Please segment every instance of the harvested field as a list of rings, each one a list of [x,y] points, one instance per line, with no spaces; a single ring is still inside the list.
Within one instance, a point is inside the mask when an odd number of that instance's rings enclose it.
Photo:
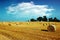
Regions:
[[[60,22],[0,22],[0,40],[60,40]],[[55,32],[51,32],[47,31],[46,32],[47,28],[49,25],[50,24],[54,24],[56,27],[56,31]],[[41,30],[45,30],[45,31],[41,31]]]

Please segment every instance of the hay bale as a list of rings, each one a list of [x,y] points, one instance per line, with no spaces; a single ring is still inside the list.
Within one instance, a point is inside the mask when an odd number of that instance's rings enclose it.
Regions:
[[[45,26],[44,23],[43,26]]]
[[[53,32],[57,31],[56,30],[56,26],[54,25],[50,25],[47,27],[48,31]]]
[[[11,26],[11,24],[7,24],[10,26]]]
[[[47,26],[47,23],[46,24]]]

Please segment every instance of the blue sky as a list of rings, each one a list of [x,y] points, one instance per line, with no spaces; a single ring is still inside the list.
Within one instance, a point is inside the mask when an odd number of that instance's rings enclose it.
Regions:
[[[0,21],[26,21],[32,18],[35,18],[36,20],[37,17],[46,15],[48,17],[58,17],[56,18],[60,19],[60,0],[0,0]]]

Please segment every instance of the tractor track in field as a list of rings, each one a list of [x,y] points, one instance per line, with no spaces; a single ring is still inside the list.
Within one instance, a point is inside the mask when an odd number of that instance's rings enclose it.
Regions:
[[[14,32],[14,33],[19,35],[20,37],[11,35],[5,32],[1,31],[0,30],[0,34],[3,35],[8,38],[12,40],[60,40],[60,37],[56,37],[56,34],[55,36],[51,35],[46,35],[43,33],[38,33],[40,34],[37,33],[24,31],[12,31],[10,32]],[[21,35],[23,36],[21,38],[20,34]]]
[[[8,34],[9,33],[1,32],[0,33],[2,35],[3,35],[8,38],[12,40],[21,40],[21,39],[14,37],[13,36]]]
[[[58,38],[55,34],[55,36],[51,35],[45,35],[44,33],[40,34],[37,33],[36,35],[35,33],[23,32],[20,31],[16,33],[21,33],[26,37],[35,38],[33,39],[41,40],[39,39],[44,40],[60,40],[60,35]]]

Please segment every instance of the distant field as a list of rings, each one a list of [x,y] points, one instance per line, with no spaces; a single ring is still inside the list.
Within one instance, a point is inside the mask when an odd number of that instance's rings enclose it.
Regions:
[[[0,40],[60,40],[60,22],[0,22]],[[47,30],[47,28],[49,25],[50,24],[54,24],[56,27],[56,31],[55,32],[41,31],[42,30]]]

